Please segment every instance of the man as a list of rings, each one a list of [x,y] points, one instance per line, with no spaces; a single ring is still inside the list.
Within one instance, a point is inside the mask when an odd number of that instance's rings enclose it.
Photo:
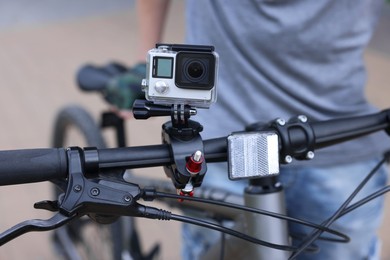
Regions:
[[[199,111],[196,120],[203,124],[205,129],[202,136],[206,138],[219,137],[244,128],[249,124],[259,121],[267,122],[278,117],[287,118],[304,113],[311,121],[367,114],[377,111],[367,101],[364,95],[366,75],[363,59],[363,53],[373,32],[383,0],[356,1],[352,0],[293,0],[248,0],[242,1],[222,0],[204,1],[188,0],[186,11],[186,43],[213,45],[220,56],[218,100],[209,110]],[[280,177],[286,189],[288,215],[320,223],[332,215],[363,178],[374,166],[378,159],[389,146],[388,138],[382,132],[318,151],[311,162],[295,162],[281,169]],[[303,253],[300,257],[304,259],[378,259],[379,243],[375,234],[382,217],[383,199],[378,199],[338,220],[332,227],[351,236],[352,240],[348,245],[317,240],[320,252],[316,254]],[[140,54],[144,60],[145,53],[161,40],[161,35],[169,1],[142,0],[137,3],[140,34]],[[229,181],[223,165],[211,166],[202,185],[220,186],[241,193],[244,185]],[[184,229],[185,243],[184,258],[195,259],[211,244],[190,241],[196,237],[207,238],[202,232],[187,226]],[[361,197],[374,191],[386,184],[386,171],[382,168],[362,193]],[[291,232],[302,233],[311,232],[301,226],[291,225]]]

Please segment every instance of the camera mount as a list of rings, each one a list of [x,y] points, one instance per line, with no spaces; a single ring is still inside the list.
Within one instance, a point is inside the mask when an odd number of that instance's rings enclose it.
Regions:
[[[196,115],[196,109],[187,105],[174,104],[170,106],[154,104],[153,102],[142,100],[136,100],[133,105],[133,114],[136,119],[146,119],[157,116],[170,116],[172,120],[165,123],[162,128],[162,142],[170,145],[173,158],[173,163],[164,167],[166,175],[170,178],[177,189],[185,189],[186,185],[190,183],[192,187],[199,187],[207,170],[207,168],[205,160],[199,160],[199,169],[195,174],[187,169],[188,163],[192,156],[197,152],[201,157],[204,154],[203,143],[200,133],[203,129],[203,126],[199,123],[189,119],[192,115]]]
[[[152,101],[142,100],[136,99],[133,105],[133,114],[136,119],[147,119],[151,117],[166,116],[170,116],[173,126],[180,129],[180,128],[188,126],[188,119],[192,116],[197,114],[197,109],[187,105],[174,104],[170,106],[155,104]]]

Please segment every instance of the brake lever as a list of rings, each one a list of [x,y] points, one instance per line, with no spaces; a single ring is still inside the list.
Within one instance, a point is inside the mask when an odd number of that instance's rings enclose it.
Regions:
[[[56,213],[52,218],[46,220],[36,219],[24,221],[14,226],[0,234],[0,246],[1,246],[10,241],[26,233],[34,231],[44,231],[51,230],[57,228],[66,224],[77,217],[77,213],[71,216],[66,216],[60,213]]]
[[[155,213],[152,209],[151,211],[136,202],[141,196],[141,191],[138,185],[112,179],[102,179],[98,177],[90,179],[85,178],[79,149],[71,149],[68,151],[69,167],[69,174],[67,184],[66,192],[59,197],[59,201],[43,201],[35,203],[34,207],[38,209],[44,209],[54,212],[58,212],[51,218],[46,220],[38,219],[28,220],[20,223],[0,234],[0,246],[26,233],[33,231],[45,231],[54,229],[64,225],[76,218],[86,215],[107,216],[111,215],[115,217],[123,215],[134,216],[155,215],[159,217],[161,214]]]

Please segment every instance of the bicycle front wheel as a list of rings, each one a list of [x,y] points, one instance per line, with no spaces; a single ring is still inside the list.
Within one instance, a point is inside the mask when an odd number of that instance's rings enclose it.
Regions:
[[[94,146],[98,148],[106,148],[106,144],[104,139],[101,133],[100,128],[96,123],[92,116],[83,108],[79,106],[75,105],[71,105],[64,108],[59,112],[54,123],[54,129],[52,139],[52,146],[58,148],[59,148],[71,145],[75,145],[82,146],[80,145]]]

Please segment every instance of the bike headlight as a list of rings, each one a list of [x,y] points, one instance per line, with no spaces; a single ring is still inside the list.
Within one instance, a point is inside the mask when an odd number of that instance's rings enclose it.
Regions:
[[[242,133],[237,133],[233,134],[228,137],[228,156],[229,178],[234,180],[235,179],[261,177],[279,174],[279,147],[277,134],[273,132],[244,132]]]

